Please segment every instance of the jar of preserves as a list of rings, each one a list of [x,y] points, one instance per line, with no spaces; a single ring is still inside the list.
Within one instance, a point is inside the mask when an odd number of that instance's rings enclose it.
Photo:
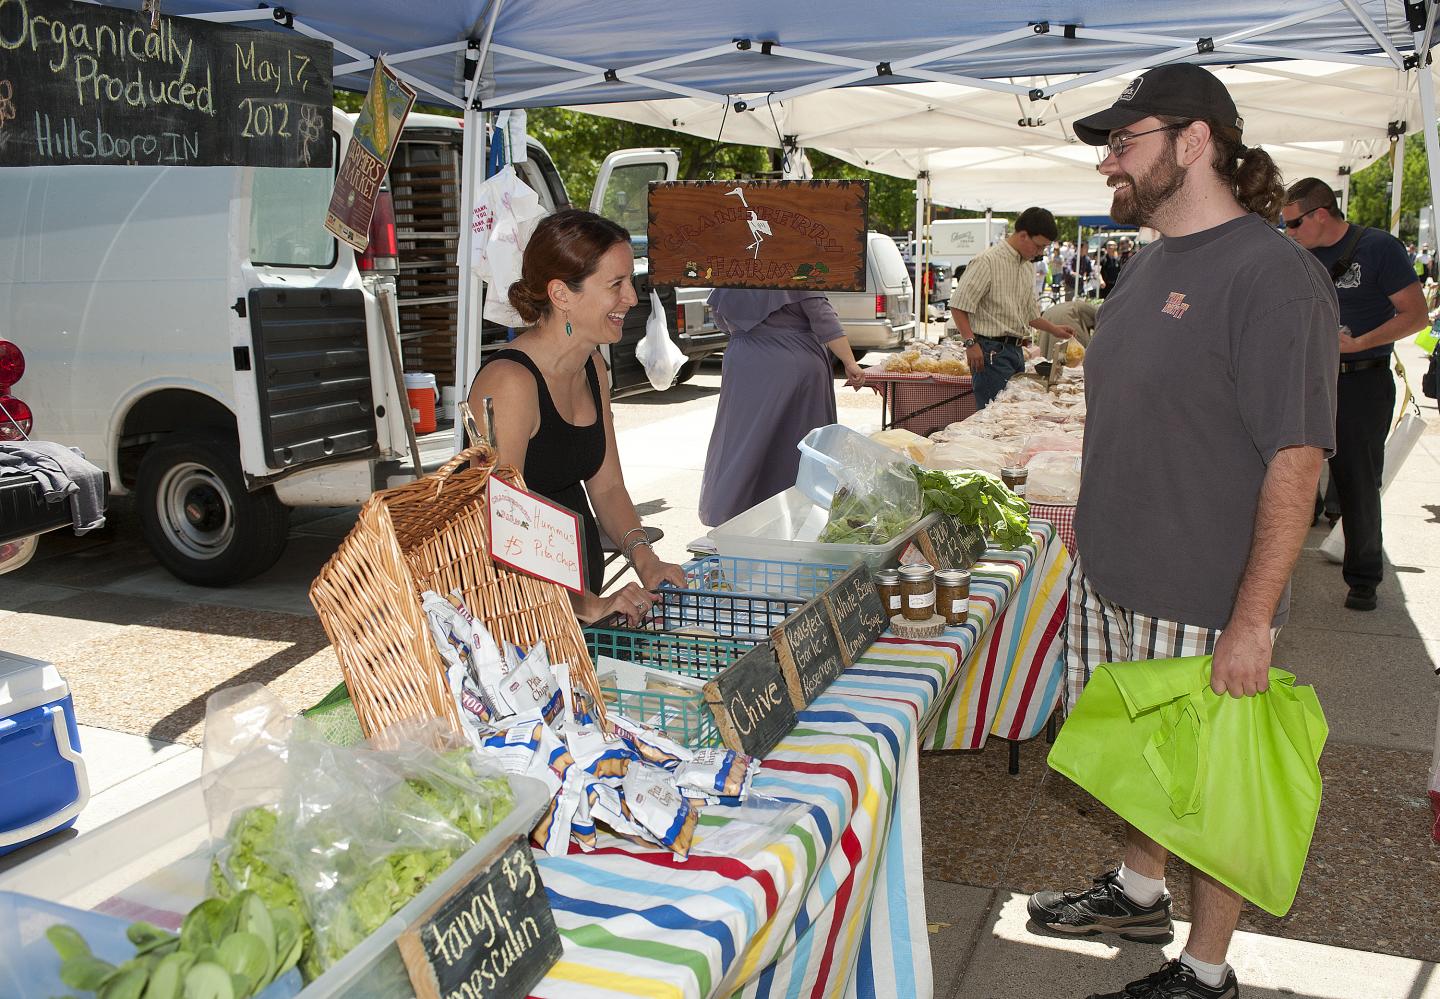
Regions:
[[[968,617],[970,578],[970,571],[961,569],[946,569],[935,572],[937,599],[937,611],[945,617],[948,627],[964,624]]]
[[[901,610],[904,619],[912,621],[925,621],[934,616],[935,602],[935,590],[934,569],[927,564],[901,566],[899,576],[902,601]]]
[[[1001,477],[1004,485],[1021,498],[1025,496],[1028,476],[1028,468],[1024,466],[1010,466],[1001,468]]]
[[[900,614],[902,609],[900,578],[898,570],[892,569],[878,570],[874,575],[874,582],[886,614],[892,616]]]

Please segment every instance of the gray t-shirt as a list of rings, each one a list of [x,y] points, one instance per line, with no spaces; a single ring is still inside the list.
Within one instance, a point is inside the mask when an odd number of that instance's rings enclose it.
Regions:
[[[1099,311],[1097,330],[1085,360],[1087,419],[1075,532],[1084,571],[1099,594],[1132,611],[1207,628],[1223,628],[1229,619],[1252,543],[1260,489],[1270,460],[1283,447],[1310,445],[1334,453],[1338,310],[1335,288],[1313,255],[1251,214],[1193,235],[1167,238],[1144,247],[1127,265],[1117,286]],[[1273,619],[1276,626],[1285,622],[1289,601],[1288,587]]]

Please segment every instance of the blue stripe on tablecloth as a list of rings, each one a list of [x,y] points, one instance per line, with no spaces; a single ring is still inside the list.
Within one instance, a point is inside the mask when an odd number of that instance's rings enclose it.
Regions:
[[[858,999],[876,999],[874,984],[874,971],[872,951],[872,938],[871,927],[868,922],[858,949],[857,966],[854,975],[854,992]],[[913,990],[909,991],[897,990],[896,996],[914,995]]]
[[[848,808],[848,790],[814,784],[807,784],[777,776],[763,769],[754,778],[753,787],[757,792],[769,794],[772,785],[813,794],[819,793],[824,795],[835,808]],[[808,807],[811,818],[815,821],[821,841],[816,844],[817,850],[828,850],[833,844],[833,828],[829,814],[818,804],[813,801],[803,803]],[[817,854],[816,862],[823,858]]]
[[[886,844],[885,859],[887,869],[888,905],[890,928],[891,965],[896,978],[897,996],[916,995],[912,938],[915,933],[928,933],[928,925],[910,927],[906,883],[905,858],[902,850],[891,849],[892,844],[902,839],[902,831],[906,820],[903,804],[898,800],[900,791],[897,785],[894,815]]]
[[[656,879],[645,879],[606,870],[598,865],[585,864],[583,854],[578,856],[552,857],[546,858],[543,870],[554,870],[560,875],[573,878],[589,886],[602,887],[675,902],[694,900],[699,892],[695,886],[684,887],[668,885]],[[754,897],[739,886],[737,882],[727,876],[717,874],[715,878],[722,883],[704,889],[704,895],[721,901],[744,914],[749,925],[747,938],[759,930],[759,912]]]
[[[699,920],[675,906],[666,905],[637,909],[624,905],[616,905],[564,895],[547,884],[546,891],[552,906],[570,913],[601,919],[616,918],[627,915],[639,915],[658,927],[669,930],[697,932],[710,937],[719,945],[721,953],[720,969],[722,973],[731,966],[735,958],[737,947],[732,931],[722,920]]]
[[[847,723],[860,722],[867,729],[884,738],[890,747],[892,761],[898,759],[900,750],[899,737],[888,723],[880,722],[871,722],[860,719],[851,711],[831,710],[827,711],[807,710],[797,714],[797,719],[803,723],[817,723],[826,722]],[[886,770],[893,769],[890,765]]]

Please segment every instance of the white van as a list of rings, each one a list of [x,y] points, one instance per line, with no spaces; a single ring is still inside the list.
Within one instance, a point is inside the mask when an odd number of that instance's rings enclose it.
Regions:
[[[377,290],[394,287],[406,370],[435,372],[441,385],[453,382],[459,207],[459,121],[417,113],[407,122],[390,175],[391,202],[377,212],[370,253],[363,261],[323,228],[335,169],[305,169],[59,166],[0,169],[0,336],[21,345],[28,362],[24,396],[40,436],[78,447],[108,474],[114,493],[135,493],[145,536],[160,562],[182,580],[222,586],[262,572],[283,552],[291,506],[359,504],[393,478],[412,476],[405,425],[411,410],[394,387]],[[535,158],[520,171],[549,209],[563,207],[563,185],[548,158]],[[427,468],[454,453],[448,431],[425,443]],[[338,109],[334,115],[335,162],[348,142],[354,119]],[[642,331],[650,305],[643,295],[634,319]]]
[[[827,292],[827,297],[835,309],[851,346],[857,355],[869,350],[899,349],[914,335],[915,328],[910,273],[893,239],[881,233],[869,232],[867,244],[866,288],[864,292]]]

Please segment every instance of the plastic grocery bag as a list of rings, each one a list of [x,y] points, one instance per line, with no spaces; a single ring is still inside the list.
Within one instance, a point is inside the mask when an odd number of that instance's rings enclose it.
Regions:
[[[877,447],[862,435],[852,434],[835,441],[828,457],[835,484],[827,521],[818,538],[823,543],[880,545],[888,543],[918,521],[922,515],[922,493],[909,459],[886,448]]]
[[[1381,488],[1382,495],[1395,478],[1427,428],[1417,402],[1406,386],[1404,411],[1386,441],[1385,446]],[[1344,561],[1343,519],[1337,522],[1320,546],[1320,550],[1331,563],[1339,564]]]
[[[671,338],[663,306],[657,292],[653,288],[650,295],[651,312],[647,322],[646,335],[636,347],[635,356],[641,362],[654,389],[658,391],[669,390],[685,361],[685,356]]]
[[[1318,762],[1329,728],[1312,687],[1295,685],[1292,673],[1272,667],[1268,692],[1244,699],[1215,694],[1209,687],[1211,656],[1098,665],[1051,750],[1048,763],[1157,843],[1274,915],[1283,916],[1292,905],[1313,834],[1322,792]]]

